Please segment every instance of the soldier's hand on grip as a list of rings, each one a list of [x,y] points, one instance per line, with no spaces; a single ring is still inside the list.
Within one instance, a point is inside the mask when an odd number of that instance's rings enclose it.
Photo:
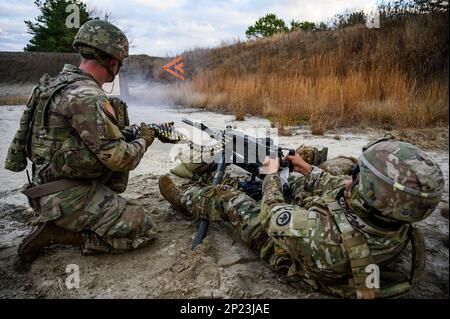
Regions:
[[[286,155],[285,159],[290,161],[293,165],[293,170],[297,172],[301,173],[305,175],[308,175],[312,168],[312,166],[305,161],[299,154],[294,154],[296,155]]]

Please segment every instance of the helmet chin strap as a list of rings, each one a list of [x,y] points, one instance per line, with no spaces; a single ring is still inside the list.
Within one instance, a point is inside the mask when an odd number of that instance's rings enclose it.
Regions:
[[[112,86],[110,92],[106,92],[105,90],[105,93],[109,95],[110,94],[114,91],[114,89],[115,81],[112,81]]]
[[[116,73],[113,72],[113,71],[106,62],[104,58],[99,57],[97,60],[99,63],[101,65],[106,69],[107,73],[111,76],[112,80],[112,86],[110,92],[106,92],[107,94],[111,94],[114,91],[115,81],[114,81],[116,76],[119,71],[119,68],[118,68]]]
[[[101,66],[104,67],[108,74],[111,76],[113,84],[114,86],[114,80],[116,76],[119,71],[119,68],[115,74],[113,71],[106,62],[104,58],[102,57],[97,53],[95,56],[96,59]]]

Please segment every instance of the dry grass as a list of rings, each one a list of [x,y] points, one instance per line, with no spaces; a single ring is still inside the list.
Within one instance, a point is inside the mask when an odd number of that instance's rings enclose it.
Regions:
[[[246,42],[238,42],[233,45],[207,50],[195,50],[185,54],[186,65],[190,65],[189,73],[193,74],[191,83],[185,85],[186,92],[179,102],[187,105],[232,112],[240,119],[247,113],[269,117],[279,127],[310,123],[315,134],[323,134],[325,130],[345,126],[369,126],[381,128],[424,128],[448,124],[448,13],[435,13],[424,15],[411,15],[396,23],[390,21],[389,26],[379,29],[368,29],[361,25],[337,30],[308,33],[299,32],[277,35],[271,38]]]
[[[438,127],[419,129],[402,129],[393,131],[393,135],[398,139],[407,142],[415,144],[424,149],[439,150],[449,150],[449,130],[448,126],[441,126],[443,127]]]
[[[28,99],[28,97],[26,96],[0,96],[0,105],[24,105],[27,103]]]

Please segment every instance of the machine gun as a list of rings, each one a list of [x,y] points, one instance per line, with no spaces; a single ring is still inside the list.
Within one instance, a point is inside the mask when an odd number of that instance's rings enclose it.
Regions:
[[[229,127],[223,130],[208,127],[201,123],[195,123],[187,119],[183,119],[182,122],[193,127],[197,128],[206,133],[212,138],[218,141],[215,145],[207,147],[206,150],[219,150],[215,156],[213,161],[218,165],[210,167],[215,167],[215,171],[213,177],[213,185],[217,185],[221,183],[227,166],[233,164],[238,166],[250,173],[252,177],[251,182],[243,186],[245,192],[245,187],[253,194],[257,193],[260,188],[261,182],[265,175],[262,169],[262,163],[266,156],[277,157],[280,159],[280,175],[285,196],[290,196],[290,189],[287,181],[289,173],[293,171],[293,166],[291,162],[284,159],[284,151],[288,151],[288,155],[294,155],[296,151],[274,145],[273,141],[270,137],[258,138],[233,130]],[[202,242],[206,235],[209,225],[209,220],[201,219],[197,233],[192,245],[192,251]],[[191,144],[191,148],[194,148],[194,144]]]

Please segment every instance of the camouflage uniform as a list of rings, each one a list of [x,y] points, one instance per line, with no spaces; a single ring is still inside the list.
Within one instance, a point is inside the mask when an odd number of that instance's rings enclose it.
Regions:
[[[91,75],[83,72],[79,68],[66,64],[57,78],[53,79],[45,74],[33,91],[20,121],[20,127],[8,151],[5,168],[18,172],[26,168],[28,158],[33,162],[33,181],[24,192],[29,197],[31,206],[39,212],[39,221],[44,222],[52,221],[61,228],[75,232],[82,232],[84,252],[114,252],[135,249],[151,241],[156,234],[155,225],[150,216],[145,213],[142,207],[117,195],[125,190],[128,180],[128,172],[137,166],[153,139],[148,135],[138,139],[139,134],[129,124],[126,105],[117,99],[109,100],[102,88]],[[74,39],[73,46],[85,59],[94,59],[114,78],[124,60],[128,55],[129,46],[127,36],[119,29],[106,21],[95,19],[83,24]],[[120,64],[116,70],[112,70],[106,59],[114,58]],[[33,190],[45,190],[36,196],[30,195]],[[52,187],[56,187],[57,191],[48,190]]]
[[[49,108],[49,126],[61,126],[60,130],[65,130],[70,132],[59,145],[52,146],[56,151],[51,160],[44,154],[50,150],[41,146],[38,140],[34,140],[32,154],[35,154],[34,180],[39,184],[62,178],[90,178],[89,184],[75,187],[57,193],[42,197],[40,201],[40,222],[54,220],[59,227],[74,231],[83,231],[84,252],[92,250],[105,252],[135,249],[153,239],[156,231],[154,223],[140,206],[119,196],[114,190],[106,186],[114,173],[125,173],[135,168],[139,163],[147,148],[145,140],[139,139],[127,142],[118,127],[115,117],[115,112],[103,90],[89,75],[83,73],[74,66],[66,65],[61,75],[75,73],[85,75],[84,79],[69,85],[52,99]],[[57,144],[54,137],[51,137],[51,143]],[[53,165],[58,166],[54,170]]]
[[[148,146],[143,138],[126,141],[124,135],[129,132],[129,127],[118,128],[119,117],[124,115],[117,112],[101,87],[90,75],[71,65],[65,65],[58,78],[51,83],[47,93],[52,95],[48,102],[37,106],[33,122],[30,149],[31,159],[33,163],[33,184],[38,185],[62,179],[86,180],[86,184],[73,187],[56,193],[41,197],[38,204],[41,222],[54,221],[57,226],[76,232],[83,232],[83,249],[84,253],[95,252],[111,252],[135,249],[152,240],[156,232],[154,223],[140,206],[117,195],[125,190],[128,172],[138,165]],[[64,86],[55,92],[51,93],[58,85]],[[10,149],[10,154],[14,154],[14,142]],[[117,180],[125,182],[118,185]]]
[[[412,282],[424,267],[423,240],[415,227],[409,223],[391,222],[374,218],[370,208],[361,194],[367,194],[362,184],[352,189],[352,197],[346,201],[343,197],[348,177],[332,175],[315,166],[307,177],[294,172],[288,181],[295,196],[292,203],[286,203],[283,197],[280,177],[276,174],[267,175],[263,182],[263,197],[261,202],[257,202],[236,188],[225,185],[201,187],[194,187],[186,191],[182,198],[182,204],[198,218],[229,221],[235,228],[243,241],[260,252],[261,258],[271,265],[274,270],[285,276],[288,281],[303,288],[317,290],[346,297],[361,297],[368,298],[401,295],[408,291]],[[383,289],[366,289],[366,266],[373,264],[382,266],[402,252],[410,239],[417,248],[417,257],[413,262],[411,282],[387,286]],[[435,181],[421,181],[442,189],[443,181],[442,172],[431,169],[432,165],[419,160],[419,164],[424,167]],[[435,204],[423,209],[425,217],[433,211]],[[395,158],[386,159],[386,163],[395,163]],[[398,144],[393,145],[402,151],[406,151]],[[418,203],[409,198],[413,206]],[[399,172],[390,167],[394,174]],[[385,190],[377,189],[381,193]]]

